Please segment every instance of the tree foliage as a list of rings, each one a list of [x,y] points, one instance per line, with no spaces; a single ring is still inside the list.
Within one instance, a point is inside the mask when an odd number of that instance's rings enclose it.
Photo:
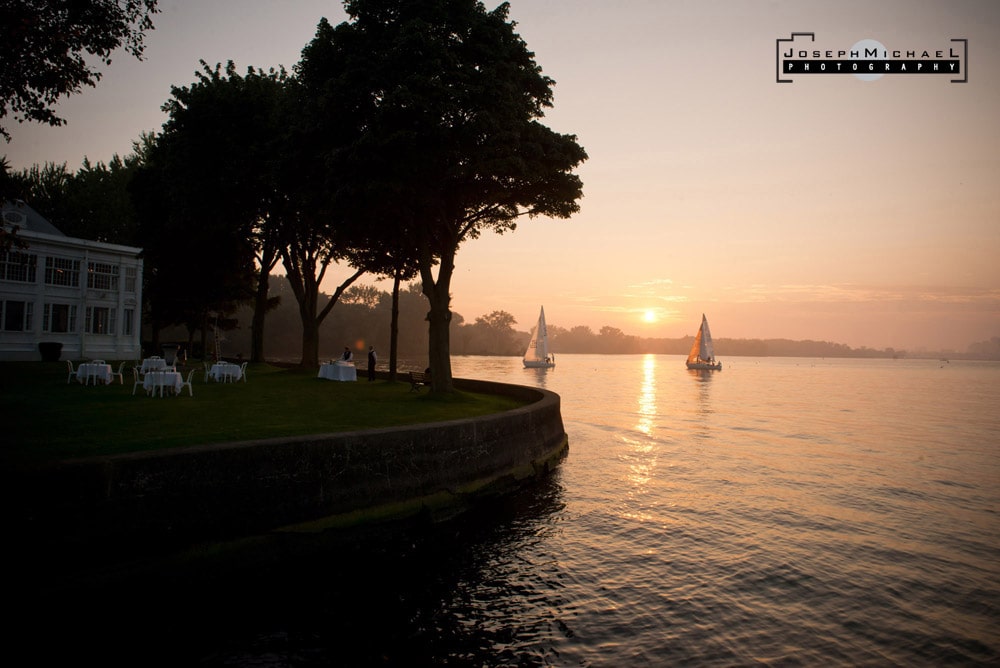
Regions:
[[[249,69],[241,75],[230,61],[224,70],[219,63],[213,68],[202,62],[193,84],[172,88],[172,97],[163,106],[169,117],[162,131],[150,147],[144,168],[133,182],[132,192],[142,213],[142,244],[146,251],[150,313],[154,329],[177,322],[205,332],[208,320],[233,313],[240,303],[254,301],[261,316],[272,302],[261,292],[257,260],[261,259],[265,289],[267,272],[273,266],[277,251],[267,226],[275,197],[269,163],[275,134],[280,127],[285,72]],[[262,349],[254,348],[254,358],[262,358]]]
[[[64,164],[48,163],[13,172],[9,177],[15,197],[28,202],[62,232],[70,236],[126,245],[134,245],[136,238],[136,219],[127,187],[140,160],[135,153],[122,158],[116,154],[108,163],[93,164],[87,159],[75,173]]]
[[[200,281],[187,284],[197,291],[199,282],[213,280],[224,289],[209,301],[195,297],[187,303],[202,305],[195,313],[184,312],[185,319],[208,316],[208,311],[230,311],[234,302],[254,300],[254,345],[251,352],[251,361],[264,360],[263,333],[265,312],[274,304],[268,295],[268,275],[277,262],[279,250],[277,230],[284,207],[282,194],[276,190],[274,171],[284,129],[286,72],[280,69],[265,70],[249,68],[241,75],[232,61],[212,67],[203,61],[191,85],[171,88],[172,97],[162,106],[169,118],[156,142],[150,147],[149,178],[155,179],[155,193],[147,191],[144,196],[159,199],[168,194],[169,219],[162,222],[173,236],[194,240],[183,258],[172,255],[161,259],[168,262],[197,263],[223,270],[214,278],[202,268]],[[159,224],[148,231],[155,237],[162,230]],[[176,290],[175,277],[171,277],[171,290]]]
[[[0,5],[0,24],[3,28],[0,40],[0,122],[11,114],[18,122],[31,121],[60,126],[65,122],[52,108],[60,98],[80,92],[82,86],[95,86],[102,73],[86,57],[92,56],[105,65],[112,63],[112,53],[121,48],[139,60],[143,58],[145,33],[154,29],[152,18],[158,11],[158,0],[89,0],[85,1],[5,0]],[[0,134],[9,142],[10,132],[0,123]]]

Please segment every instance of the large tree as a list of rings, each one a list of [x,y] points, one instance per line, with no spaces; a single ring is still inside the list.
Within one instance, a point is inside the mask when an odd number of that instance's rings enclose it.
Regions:
[[[141,61],[144,50],[144,33],[153,29],[152,16],[158,12],[158,0],[88,0],[84,1],[20,0],[4,0],[0,5],[0,133],[8,142],[11,136],[2,123],[10,113],[19,122],[30,121],[59,126],[66,122],[51,108],[63,97],[78,93],[84,85],[94,87],[101,77],[97,64],[110,64],[112,53],[121,48]]]
[[[248,69],[241,75],[232,61],[211,67],[203,61],[192,85],[172,88],[172,98],[163,106],[169,117],[151,151],[150,167],[156,172],[158,194],[146,193],[146,198],[168,196],[163,205],[166,221],[152,230],[150,258],[159,258],[159,270],[170,276],[166,294],[160,294],[160,304],[175,302],[184,309],[168,318],[180,317],[191,326],[200,326],[204,334],[210,314],[232,311],[236,302],[253,300],[251,361],[264,361],[264,316],[273,303],[268,296],[268,275],[277,262],[279,250],[277,232],[284,198],[275,188],[275,155],[280,153],[286,119],[282,116],[287,75],[283,70]],[[179,269],[195,281],[181,283],[193,287],[197,297],[180,293],[177,274],[163,263],[181,263]],[[182,253],[170,238],[155,239],[165,228],[174,239],[183,239]],[[147,209],[147,214],[156,217],[158,213]]]
[[[378,253],[369,252],[369,237],[364,231],[368,220],[350,215],[352,207],[346,207],[341,190],[353,165],[348,161],[335,159],[354,135],[355,129],[345,121],[342,100],[345,90],[342,84],[329,78],[332,57],[335,51],[332,26],[324,19],[319,23],[315,38],[303,49],[287,99],[292,108],[285,146],[281,155],[281,188],[286,196],[287,216],[282,226],[282,261],[298,305],[303,328],[302,366],[318,366],[319,328],[346,289],[371,268],[381,271],[385,268]],[[319,304],[320,287],[330,265],[347,264],[353,271],[336,288],[324,305]]]
[[[578,211],[583,182],[571,171],[588,157],[574,136],[559,134],[538,122],[552,102],[552,80],[544,75],[509,19],[506,2],[490,12],[476,0],[350,0],[344,4],[351,19],[330,34],[329,81],[337,90],[342,122],[357,135],[342,152],[353,167],[341,177],[356,184],[351,196],[360,197],[400,238],[405,239],[418,263],[423,293],[429,302],[429,357],[435,393],[452,391],[449,338],[451,287],[458,247],[486,231],[501,233],[514,230],[519,218],[541,216],[565,218]]]

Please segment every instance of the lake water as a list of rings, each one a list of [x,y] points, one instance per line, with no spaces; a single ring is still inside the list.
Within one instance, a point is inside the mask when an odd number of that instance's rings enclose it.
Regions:
[[[1000,665],[1000,363],[925,360],[725,359],[721,373],[688,372],[680,356],[559,355],[555,370],[524,370],[518,358],[457,357],[453,375],[544,387],[560,394],[570,453],[556,473],[534,488],[438,524],[415,523],[339,536],[281,538],[287,543],[210,565],[143,568],[123,585],[80,586],[80,602],[55,601],[46,623],[55,638],[74,643],[80,656],[131,661],[132,665],[267,666],[441,665],[456,666],[893,666]]]

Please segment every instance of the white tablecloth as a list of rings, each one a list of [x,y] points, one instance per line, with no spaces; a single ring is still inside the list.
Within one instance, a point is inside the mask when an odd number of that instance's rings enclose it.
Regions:
[[[209,372],[210,377],[215,380],[220,382],[225,379],[227,375],[234,381],[242,379],[241,365],[223,362],[214,364],[211,368]]]
[[[111,379],[112,369],[109,364],[99,363],[83,363],[78,366],[77,373],[77,380],[83,384],[95,384],[99,381],[105,384],[110,383]]]
[[[342,381],[357,381],[357,371],[354,363],[335,362],[337,363],[327,363],[320,366],[318,377],[324,379]]]
[[[141,373],[145,374],[151,371],[164,370],[166,369],[166,361],[162,358],[154,357],[152,358],[148,358],[143,360],[141,368]]]
[[[175,393],[179,392],[183,381],[181,373],[169,371],[154,371],[145,375],[143,382],[143,386],[147,393],[151,392],[155,394],[159,393],[162,396],[164,390],[168,389],[172,389]]]

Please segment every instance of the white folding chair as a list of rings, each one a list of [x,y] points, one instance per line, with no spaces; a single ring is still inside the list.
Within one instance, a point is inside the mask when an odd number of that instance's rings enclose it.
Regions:
[[[246,382],[247,378],[247,367],[248,363],[247,362],[243,362],[240,368],[241,370],[241,377],[243,382]]]
[[[177,393],[177,396],[180,396],[184,388],[187,387],[189,391],[189,396],[193,396],[193,392],[192,379],[195,372],[193,368],[189,373],[186,380],[182,383],[180,388]]]
[[[136,392],[136,389],[142,387],[145,391],[143,378],[141,376],[140,371],[138,366],[134,366],[133,369],[134,382],[133,386],[132,395],[134,396]],[[148,394],[148,390],[146,393]]]
[[[77,378],[77,371],[74,369],[72,361],[66,360],[68,370],[67,385],[75,378]]]
[[[119,366],[116,372],[112,372],[109,384],[112,384],[116,377],[122,385],[124,384],[123,375],[123,369],[126,362],[122,361]]]

